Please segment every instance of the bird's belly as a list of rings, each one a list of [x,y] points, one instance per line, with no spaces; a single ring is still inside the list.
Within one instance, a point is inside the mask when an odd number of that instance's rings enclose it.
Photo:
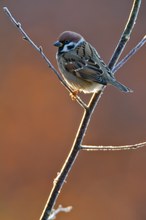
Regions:
[[[65,71],[61,71],[61,72],[64,78],[67,83],[73,90],[77,90],[81,91],[85,93],[92,93],[97,92],[102,89],[103,85],[95,82],[88,81],[79,77],[78,77],[72,73]],[[61,70],[61,68],[59,69]]]

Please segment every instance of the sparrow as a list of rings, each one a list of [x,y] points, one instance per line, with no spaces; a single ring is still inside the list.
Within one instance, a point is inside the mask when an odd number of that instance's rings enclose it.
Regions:
[[[73,91],[73,95],[77,96],[78,92],[91,93],[95,93],[102,89],[104,85],[108,85],[109,84],[114,86],[123,92],[132,92],[132,90],[128,88],[124,85],[117,81],[111,71],[108,67],[100,57],[95,48],[89,43],[79,34],[75,32],[70,31],[66,31],[61,33],[58,39],[54,44],[54,46],[58,47],[58,51],[56,57],[59,69],[63,77],[68,85]]]

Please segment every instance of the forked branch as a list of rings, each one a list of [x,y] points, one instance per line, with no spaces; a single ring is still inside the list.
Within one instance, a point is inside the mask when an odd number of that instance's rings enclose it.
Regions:
[[[113,73],[115,73],[128,61],[131,57],[132,56],[146,43],[146,34],[139,43],[125,56],[118,64],[113,67],[112,72]]]
[[[118,44],[109,63],[109,68],[112,69],[114,67],[123,51],[126,45],[130,38],[130,36],[134,27],[139,11],[141,4],[141,0],[137,1],[139,0],[134,0],[132,8],[126,25],[120,39]]]

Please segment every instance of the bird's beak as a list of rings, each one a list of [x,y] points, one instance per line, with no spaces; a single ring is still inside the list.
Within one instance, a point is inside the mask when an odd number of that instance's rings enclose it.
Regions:
[[[57,47],[62,47],[63,45],[60,41],[56,41],[53,45]]]

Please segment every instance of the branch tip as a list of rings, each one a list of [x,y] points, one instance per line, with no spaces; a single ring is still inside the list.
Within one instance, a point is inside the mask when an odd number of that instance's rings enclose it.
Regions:
[[[6,16],[9,16],[11,19],[12,16],[10,12],[7,7],[3,7],[4,12],[8,15]]]
[[[9,13],[9,11],[7,7],[3,7],[4,12]]]

